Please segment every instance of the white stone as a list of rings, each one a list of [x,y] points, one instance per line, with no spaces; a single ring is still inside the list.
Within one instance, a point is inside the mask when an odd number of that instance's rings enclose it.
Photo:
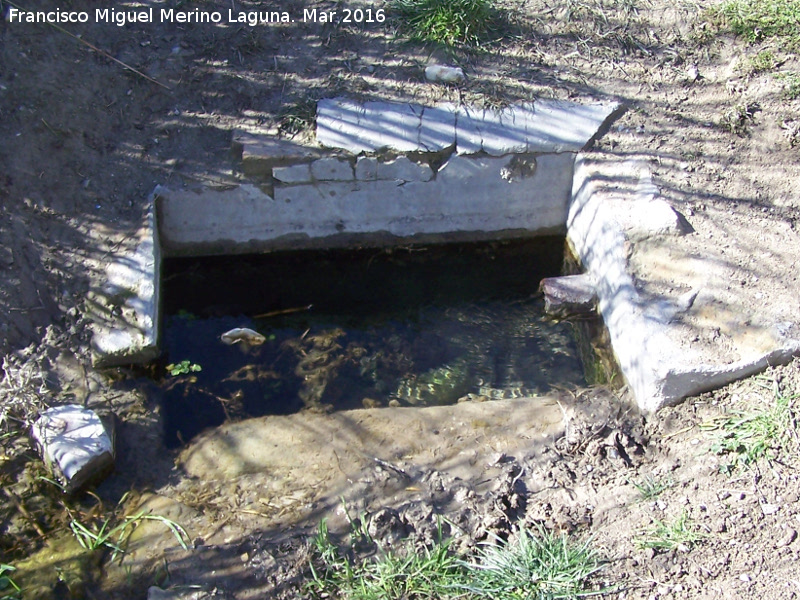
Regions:
[[[113,433],[109,433],[99,416],[93,411],[77,405],[66,405],[45,410],[32,426],[31,435],[44,460],[53,473],[61,480],[67,493],[72,493],[80,489],[88,482],[96,479],[108,473],[114,464],[114,454]]]
[[[318,181],[349,181],[354,179],[353,167],[349,161],[331,157],[316,160],[311,163],[311,174],[314,179]]]
[[[377,179],[382,180],[421,181],[429,181],[433,176],[433,172],[429,166],[424,164],[415,163],[405,156],[400,156],[394,160],[383,163],[378,161],[377,168]]]
[[[288,184],[307,183],[312,182],[311,172],[309,164],[298,164],[289,166],[275,167],[272,170],[273,178],[278,181]]]
[[[428,81],[438,83],[445,83],[452,84],[461,82],[465,80],[465,76],[463,70],[459,67],[450,67],[442,65],[429,65],[425,70],[425,76]]]

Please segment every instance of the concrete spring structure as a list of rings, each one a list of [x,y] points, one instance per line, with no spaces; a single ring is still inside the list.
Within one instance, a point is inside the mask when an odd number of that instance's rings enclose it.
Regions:
[[[650,412],[787,359],[800,351],[800,341],[776,324],[768,344],[741,349],[740,360],[721,364],[675,339],[685,334],[675,323],[698,299],[698,290],[673,298],[650,298],[637,288],[628,268],[629,245],[656,236],[683,235],[682,217],[660,197],[645,163],[590,153],[586,151],[624,109],[615,103],[582,104],[545,100],[494,111],[447,105],[433,107],[379,102],[358,103],[345,99],[320,100],[317,109],[317,147],[302,146],[279,139],[242,133],[234,135],[234,149],[241,153],[243,172],[254,182],[224,190],[207,189],[179,190],[157,187],[135,251],[119,257],[108,267],[108,279],[92,296],[96,323],[93,341],[97,367],[151,361],[159,354],[159,270],[161,257],[231,254],[293,249],[485,240],[564,233],[594,284],[616,358],[641,410]]]

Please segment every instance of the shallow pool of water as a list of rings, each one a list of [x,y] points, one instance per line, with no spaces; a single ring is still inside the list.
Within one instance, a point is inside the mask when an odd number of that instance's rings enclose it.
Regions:
[[[335,250],[217,258],[170,260],[164,267],[164,366],[185,364],[175,376],[164,370],[163,389],[168,444],[180,444],[205,428],[230,420],[270,414],[287,414],[303,410],[325,411],[386,406],[417,406],[535,396],[546,393],[554,385],[584,385],[583,371],[569,324],[546,320],[537,291],[541,278],[559,274],[563,255],[563,238],[539,238],[534,240],[384,249]],[[264,343],[225,345],[219,336],[234,327],[250,327],[264,336]]]

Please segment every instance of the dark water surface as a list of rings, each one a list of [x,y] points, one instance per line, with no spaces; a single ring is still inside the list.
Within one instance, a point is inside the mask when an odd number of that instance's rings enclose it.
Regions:
[[[546,393],[553,384],[585,384],[583,372],[569,324],[549,322],[543,315],[543,301],[536,295],[540,279],[560,274],[563,255],[563,237],[517,241],[396,248],[284,252],[261,255],[166,260],[164,267],[164,365],[187,361],[203,370],[163,378],[167,442],[174,445],[226,420],[271,414],[289,414],[303,409],[324,411],[393,405],[418,406],[530,396]],[[261,345],[224,345],[219,335],[235,327],[248,327],[261,333],[267,340]]]

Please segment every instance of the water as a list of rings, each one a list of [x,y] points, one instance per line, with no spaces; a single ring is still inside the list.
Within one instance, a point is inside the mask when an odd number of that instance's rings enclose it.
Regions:
[[[174,445],[186,441],[203,429],[230,420],[270,414],[287,414],[302,410],[326,411],[387,406],[416,406],[534,396],[546,393],[554,385],[585,385],[583,371],[569,324],[552,322],[543,317],[543,301],[536,295],[540,279],[560,274],[564,238],[539,238],[522,241],[398,248],[309,251],[253,256],[168,260],[164,267],[164,366],[185,361],[202,369],[172,376],[166,372],[163,381],[167,442]],[[219,335],[235,327],[250,327],[267,338],[261,345],[224,345]]]

